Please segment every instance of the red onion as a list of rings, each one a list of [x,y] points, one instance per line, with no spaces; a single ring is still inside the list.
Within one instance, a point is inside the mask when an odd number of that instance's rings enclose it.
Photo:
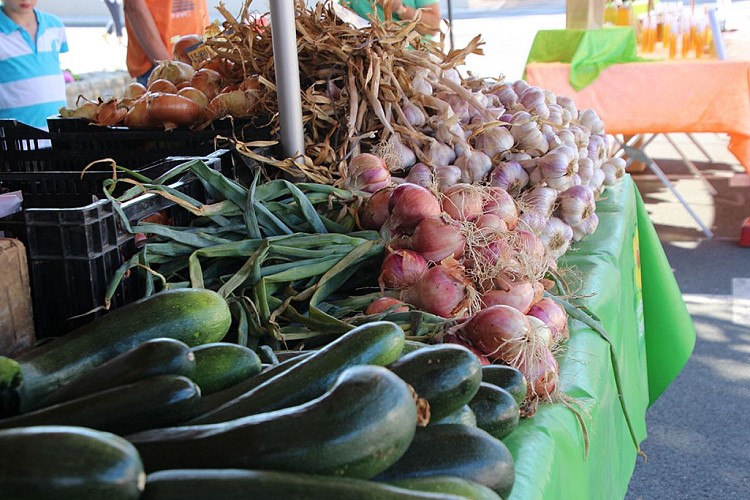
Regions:
[[[450,187],[443,192],[442,205],[443,211],[450,216],[453,220],[462,221],[472,221],[479,217],[483,212],[483,197],[480,189],[470,184],[460,183]]]
[[[398,249],[388,253],[381,266],[381,273],[378,280],[382,290],[385,289],[401,290],[410,287],[416,283],[419,279],[427,270],[427,262],[420,254],[411,250],[403,249]]]
[[[389,219],[388,223],[397,233],[410,233],[424,219],[428,217],[439,215],[442,211],[437,197],[424,187],[413,184],[407,183],[397,186],[394,190],[391,196],[389,204]]]
[[[364,313],[368,315],[382,313],[387,311],[397,313],[402,312],[406,312],[409,310],[408,306],[398,299],[392,297],[384,296],[377,299],[370,304]]]
[[[441,216],[434,216],[425,219],[417,226],[413,233],[411,243],[414,250],[419,253],[428,261],[439,262],[451,256],[457,259],[464,255],[466,241],[464,236],[459,229],[448,222]]]
[[[502,218],[495,214],[486,213],[481,215],[474,222],[478,229],[483,229],[494,230],[500,233],[508,231],[508,228],[506,223]]]
[[[521,357],[515,365],[524,375],[529,383],[527,397],[538,397],[546,399],[553,395],[557,392],[559,379],[559,366],[551,350],[546,347],[542,346],[532,355],[526,355]]]
[[[461,327],[460,333],[483,353],[492,359],[500,359],[507,362],[516,361],[527,343],[530,327],[527,317],[516,309],[505,305],[494,305],[480,310]]]
[[[413,305],[419,309],[446,318],[460,317],[466,314],[469,306],[469,293],[468,288],[470,284],[461,267],[457,265],[440,264],[430,268],[414,286],[402,292],[402,299],[406,302]]]
[[[389,170],[384,161],[379,157],[369,153],[360,153],[352,158],[348,164],[346,184],[349,189],[363,191],[372,193],[391,184],[391,175]]]
[[[485,188],[485,195],[484,200],[483,213],[493,214],[498,216],[505,221],[508,229],[512,230],[516,227],[518,220],[518,211],[514,199],[504,190],[498,187],[489,186]]]
[[[496,289],[488,291],[482,295],[481,300],[485,307],[496,305],[504,305],[512,307],[525,315],[532,306],[535,295],[535,291],[531,282],[525,281],[512,284],[508,289]]]
[[[530,308],[527,314],[541,320],[549,327],[551,332],[553,345],[566,341],[569,337],[567,312],[553,300],[549,298],[542,298]]]
[[[386,187],[372,194],[363,207],[360,219],[361,224],[364,229],[376,230],[380,230],[386,221],[389,213],[388,208],[390,198],[394,188],[390,187]]]
[[[460,345],[468,349],[477,356],[480,362],[483,366],[492,364],[491,362],[481,351],[476,348],[470,343],[462,339],[454,333],[447,333],[443,339],[443,343],[448,343]]]

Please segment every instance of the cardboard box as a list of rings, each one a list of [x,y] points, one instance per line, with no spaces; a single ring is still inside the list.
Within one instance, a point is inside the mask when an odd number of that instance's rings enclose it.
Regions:
[[[17,239],[1,238],[0,243],[0,296],[0,355],[8,356],[18,354],[31,348],[35,341],[35,337],[27,260],[25,246]]]

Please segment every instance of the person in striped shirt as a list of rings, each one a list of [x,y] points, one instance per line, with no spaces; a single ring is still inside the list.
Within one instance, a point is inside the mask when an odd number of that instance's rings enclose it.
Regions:
[[[0,118],[13,118],[40,129],[47,129],[47,117],[58,113],[59,108],[66,105],[66,94],[64,78],[58,54],[69,51],[63,23],[55,16],[35,9],[37,0],[3,0],[0,9]]]

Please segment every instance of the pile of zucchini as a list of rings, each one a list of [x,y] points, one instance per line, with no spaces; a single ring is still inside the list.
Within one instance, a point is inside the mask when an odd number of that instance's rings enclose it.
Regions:
[[[100,319],[13,360],[0,357],[0,498],[150,499],[229,498],[450,498],[493,499],[508,497],[515,481],[513,459],[502,440],[515,429],[527,384],[516,369],[496,366],[483,367],[469,349],[453,344],[428,345],[405,341],[404,331],[393,322],[379,321],[360,325],[319,349],[272,355],[222,341],[230,327],[231,315],[225,300],[213,291],[189,288],[164,291],[114,311]]]

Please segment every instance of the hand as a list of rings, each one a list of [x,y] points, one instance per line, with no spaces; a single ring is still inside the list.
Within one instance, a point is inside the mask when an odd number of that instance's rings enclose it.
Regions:
[[[390,0],[391,8],[392,12],[396,13],[397,12],[401,9],[403,4],[401,0]],[[381,6],[385,7],[389,0],[376,0],[376,3],[380,4]]]

